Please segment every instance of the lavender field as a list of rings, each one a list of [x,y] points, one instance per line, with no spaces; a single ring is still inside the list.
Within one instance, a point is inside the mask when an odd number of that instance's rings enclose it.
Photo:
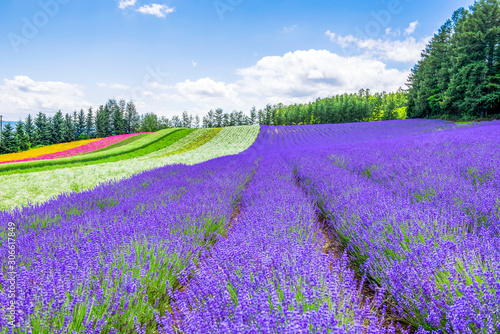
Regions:
[[[246,151],[193,165],[176,164],[147,171],[124,180],[105,183],[80,193],[64,194],[48,202],[0,212],[0,308],[0,333],[397,333],[500,333],[500,121],[459,126],[445,121],[411,120],[324,125],[262,126],[255,142]]]

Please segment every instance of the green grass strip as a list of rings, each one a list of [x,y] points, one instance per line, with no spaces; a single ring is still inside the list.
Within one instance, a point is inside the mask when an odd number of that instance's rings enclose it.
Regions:
[[[216,136],[222,131],[222,128],[215,128],[217,129],[212,129],[206,132],[200,136],[195,140],[180,148],[172,152],[167,153],[167,154],[156,157],[154,158],[160,158],[173,155],[181,154],[198,148],[204,145],[214,138]]]
[[[111,155],[106,157],[106,152],[99,153],[104,157],[102,158],[95,158],[95,156],[85,159],[79,159],[79,161],[62,163],[63,162],[32,167],[30,168],[24,168],[8,170],[4,171],[0,170],[0,175],[20,174],[44,171],[53,170],[71,167],[76,167],[99,164],[124,160],[139,157],[156,151],[164,148],[174,143],[195,130],[193,129],[177,129],[170,131],[164,136],[158,140],[154,141],[143,147],[129,151],[124,149],[122,154]],[[63,159],[55,159],[51,161],[61,160]],[[118,149],[122,149],[126,146],[118,148]],[[138,140],[132,144],[136,143],[140,140]]]
[[[4,164],[0,165],[0,175],[4,175],[4,172],[15,170],[30,169],[36,167],[43,167],[53,165],[75,164],[76,163],[94,160],[104,159],[113,156],[115,156],[130,152],[147,146],[161,139],[175,131],[180,129],[166,129],[153,133],[152,133],[124,146],[115,148],[108,151],[62,158],[13,163]]]
[[[133,136],[119,142],[103,148],[90,152],[83,154],[84,155],[92,154],[107,151],[124,146],[125,146],[145,137],[149,135],[149,133],[143,133],[145,134],[141,134]]]

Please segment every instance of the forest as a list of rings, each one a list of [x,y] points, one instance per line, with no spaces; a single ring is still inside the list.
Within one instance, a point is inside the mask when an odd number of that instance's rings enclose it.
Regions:
[[[487,118],[499,113],[500,99],[500,2],[496,0],[480,0],[468,9],[462,8],[455,11],[450,19],[444,23],[423,52],[421,60],[415,65],[408,80],[408,117],[415,118],[429,117],[438,118],[470,120],[480,118]]]

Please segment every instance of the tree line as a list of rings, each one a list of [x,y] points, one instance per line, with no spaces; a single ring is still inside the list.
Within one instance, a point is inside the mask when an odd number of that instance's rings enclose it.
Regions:
[[[485,118],[499,113],[500,99],[500,0],[479,0],[468,9],[461,8],[454,12],[451,19],[447,20],[424,50],[421,59],[414,67],[408,81],[408,117],[437,117],[463,119]]]
[[[306,104],[295,104],[286,106],[282,104],[268,105],[263,109],[257,110],[253,106],[248,115],[241,111],[224,112],[221,108],[211,110],[201,118],[184,111],[181,116],[175,115],[170,119],[164,116],[160,117],[153,113],[139,115],[133,102],[117,101],[112,99],[94,111],[93,109],[75,111],[71,114],[63,114],[60,110],[50,117],[40,111],[34,118],[29,114],[23,123],[20,119],[14,129],[9,123],[3,129],[1,135],[0,153],[10,153],[23,151],[33,148],[49,145],[94,138],[100,138],[116,135],[140,132],[153,132],[166,128],[211,128],[257,124],[273,125],[314,124],[354,122],[406,118],[406,93],[401,89],[394,93],[379,93],[371,94],[370,90],[361,89],[357,94],[344,94],[317,100]]]
[[[82,108],[79,112],[75,111],[71,114],[63,114],[60,110],[52,116],[48,116],[40,111],[35,117],[28,115],[24,121],[19,120],[15,127],[7,123],[2,130],[1,135],[0,153],[13,153],[43,146],[93,138],[98,138],[141,131],[150,131],[150,115],[139,116],[133,101],[128,103],[123,100],[109,100],[105,105],[101,105],[96,111],[90,108],[85,112]]]
[[[267,125],[291,125],[314,124],[342,123],[401,119],[406,118],[407,100],[407,93],[401,87],[397,92],[391,93],[384,92],[372,94],[369,89],[361,89],[357,94],[343,94],[321,99],[305,104],[284,105],[280,103],[275,105],[268,104],[264,109],[256,110],[254,106],[250,111],[249,115],[245,115],[242,111],[234,111],[226,114],[222,109],[211,110],[202,118],[202,126],[206,128],[256,124]]]

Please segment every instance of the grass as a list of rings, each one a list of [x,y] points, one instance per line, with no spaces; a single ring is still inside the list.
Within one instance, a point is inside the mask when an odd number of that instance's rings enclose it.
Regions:
[[[149,135],[149,133],[143,133],[145,134],[141,134],[130,137],[117,143],[111,145],[92,152],[84,153],[86,154],[90,154],[108,151],[117,148],[124,146],[125,146],[145,137]]]
[[[181,154],[189,151],[194,150],[204,145],[214,138],[216,136],[222,131],[222,128],[218,128],[216,129],[212,129],[206,132],[200,136],[195,140],[180,148],[172,152],[167,153],[167,154],[156,157],[154,158],[160,158],[172,155]]]
[[[5,164],[0,166],[0,175],[12,174],[12,170],[16,173],[26,170],[42,167],[58,165],[58,166],[65,165],[74,165],[78,163],[108,158],[113,156],[117,156],[144,148],[160,140],[174,132],[180,129],[166,129],[157,132],[149,134],[125,146],[115,148],[107,151],[57,159],[42,160]]]

